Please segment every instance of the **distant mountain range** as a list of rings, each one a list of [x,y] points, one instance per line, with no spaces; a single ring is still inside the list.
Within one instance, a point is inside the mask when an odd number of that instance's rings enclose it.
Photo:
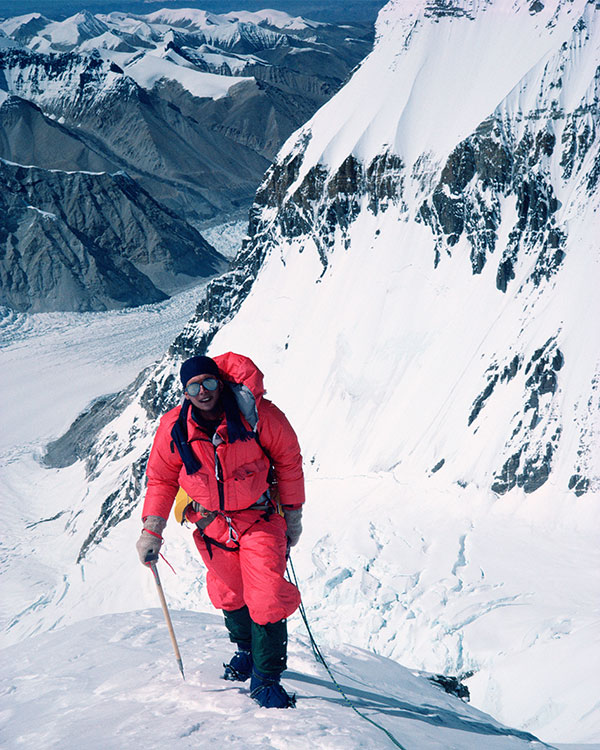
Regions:
[[[324,22],[337,24],[355,22],[373,24],[378,13],[384,4],[384,0],[279,0],[276,4],[277,8],[293,16],[300,15]],[[35,12],[39,12],[56,19],[62,20],[72,15],[82,8],[80,0],[0,0],[0,19]],[[232,9],[256,11],[265,5],[258,0],[238,0],[234,2],[226,0],[171,0],[171,7],[201,8],[214,13],[226,13]],[[128,13],[149,13],[164,7],[164,0],[119,0],[118,9]],[[85,7],[95,13],[106,13],[115,9],[115,3],[108,0],[86,0]]]
[[[3,608],[0,626],[12,641],[93,615],[145,605],[133,544],[139,532],[146,463],[160,415],[180,401],[179,367],[191,353],[247,352],[265,374],[270,397],[289,415],[302,447],[308,489],[302,541],[294,550],[308,616],[319,639],[359,644],[418,669],[466,679],[473,703],[523,731],[539,733],[556,747],[598,742],[600,722],[595,665],[599,659],[600,398],[598,218],[600,214],[600,6],[589,1],[390,0],[377,19],[377,43],[348,83],[285,143],[257,192],[244,245],[228,272],[209,283],[199,308],[160,362],[149,365],[127,389],[95,399],[63,436],[47,447],[45,477],[28,456],[6,471],[2,547]],[[209,606],[202,566],[190,564],[191,534],[170,520],[166,530],[168,555],[179,575],[169,575],[169,605],[195,612]],[[4,178],[18,180],[26,221],[55,223],[62,199],[43,215],[30,196],[42,174],[11,167]],[[417,712],[397,710],[406,726],[418,724],[431,731],[450,718],[425,704]],[[470,725],[473,747],[489,750],[503,738]],[[98,98],[124,75],[109,70],[95,90]],[[101,56],[79,81],[82,91],[107,62]],[[129,186],[102,177],[103,190],[117,196]],[[39,97],[53,94],[45,78]],[[71,52],[62,52],[67,79]],[[24,384],[37,382],[24,371]]]
[[[34,13],[0,22],[0,159],[53,172],[38,171],[36,185],[60,180],[56,174],[83,171],[113,174],[122,171],[155,201],[182,220],[200,229],[203,221],[247,212],[263,175],[284,141],[339,89],[372,45],[372,28],[367,25],[337,27],[274,11],[230,13],[221,16],[198,10],[161,10],[144,16],[116,12],[96,16],[85,10],[61,22]],[[105,295],[67,295],[57,290],[55,279],[27,266],[27,228],[19,224],[7,234],[0,247],[15,249],[5,257],[0,303],[24,310],[49,309],[95,309],[156,301],[155,279],[138,286],[138,291]],[[178,289],[177,276],[167,272],[157,297]],[[42,196],[46,187],[30,198],[41,211],[54,212]],[[90,175],[78,185],[81,190],[89,189],[98,179]],[[35,275],[39,283],[28,285],[22,279]],[[87,235],[83,245],[91,246],[96,238]],[[103,191],[94,187],[97,198]]]

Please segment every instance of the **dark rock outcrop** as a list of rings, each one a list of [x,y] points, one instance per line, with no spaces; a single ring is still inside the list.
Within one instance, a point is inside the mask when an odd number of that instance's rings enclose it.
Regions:
[[[167,298],[169,291],[197,279],[213,276],[226,267],[226,262],[193,227],[159,204],[124,173],[117,174],[52,171],[16,165],[0,161],[0,178],[5,188],[0,194],[0,303],[17,310],[32,311],[65,310],[105,310],[159,301]]]

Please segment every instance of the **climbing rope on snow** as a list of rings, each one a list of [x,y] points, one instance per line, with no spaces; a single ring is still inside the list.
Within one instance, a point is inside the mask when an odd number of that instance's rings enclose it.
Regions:
[[[347,695],[333,674],[322,653],[314,637],[307,618],[305,609],[301,601],[299,606],[299,610],[308,634],[311,646],[315,660],[325,668],[333,684],[343,697],[349,707],[362,718],[380,730],[383,731],[394,745],[401,750],[407,750],[394,736],[390,731],[375,721],[358,709],[351,699]],[[287,572],[288,578],[298,589],[299,587],[293,564],[290,556],[288,556]]]

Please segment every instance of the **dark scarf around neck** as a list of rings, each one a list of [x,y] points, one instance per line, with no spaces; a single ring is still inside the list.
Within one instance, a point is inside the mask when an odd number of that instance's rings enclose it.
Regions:
[[[194,474],[201,468],[202,464],[193,451],[188,440],[187,418],[193,403],[187,398],[181,407],[179,416],[172,429],[171,436],[184,464],[187,474]],[[244,424],[235,396],[229,384],[225,382],[221,395],[221,403],[225,412],[228,436],[228,442],[233,443],[239,440],[246,441],[256,437],[254,432],[248,430]]]

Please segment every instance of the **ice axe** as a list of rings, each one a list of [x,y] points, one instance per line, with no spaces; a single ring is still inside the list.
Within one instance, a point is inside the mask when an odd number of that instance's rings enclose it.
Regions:
[[[183,665],[169,612],[162,587],[159,576],[156,564],[156,560],[147,562],[153,573],[165,620],[168,628],[176,659],[183,678],[185,680]]]

